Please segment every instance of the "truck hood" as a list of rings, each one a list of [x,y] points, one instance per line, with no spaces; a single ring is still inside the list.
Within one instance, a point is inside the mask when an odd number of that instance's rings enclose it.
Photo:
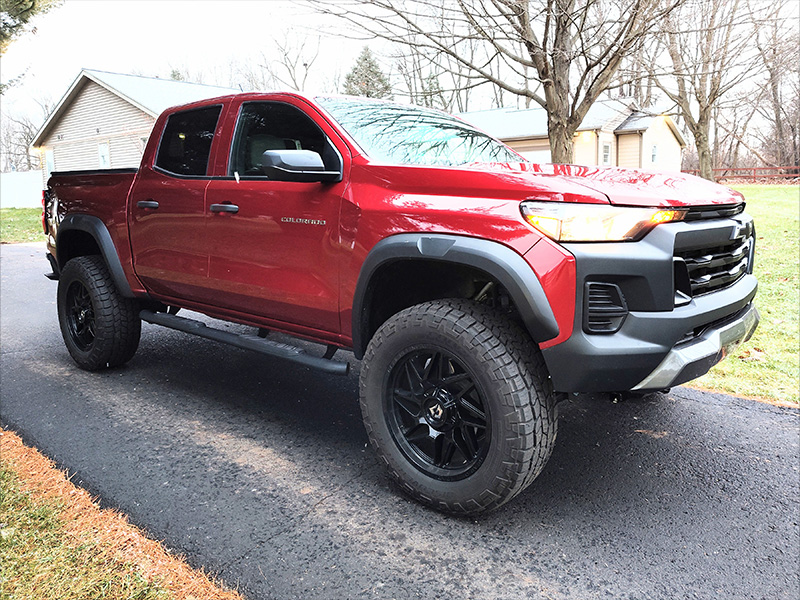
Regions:
[[[361,172],[363,177],[379,187],[393,190],[397,193],[436,197],[441,196],[519,201],[530,199],[599,204],[609,203],[620,206],[668,208],[719,205],[734,205],[743,202],[741,194],[723,186],[687,174],[567,165],[521,163],[474,163],[455,167],[410,165],[388,165],[370,164]]]
[[[507,166],[511,169],[529,173],[534,176],[552,177],[570,181],[605,195],[611,204],[625,206],[660,207],[683,207],[740,204],[743,200],[742,195],[726,187],[695,176],[676,172],[648,172],[639,170],[568,165],[522,163]]]

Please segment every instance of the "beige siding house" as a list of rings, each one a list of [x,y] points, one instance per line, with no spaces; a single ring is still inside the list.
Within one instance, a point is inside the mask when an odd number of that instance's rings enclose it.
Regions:
[[[614,166],[664,171],[680,171],[683,151],[686,144],[677,127],[668,115],[653,115],[638,111],[630,104],[617,100],[597,101],[589,111],[574,137],[573,163],[580,165]],[[543,163],[550,162],[551,158],[547,129],[547,116],[544,109],[538,107],[527,109],[499,109],[466,113],[458,116],[503,141],[530,161]]]
[[[237,92],[233,89],[190,83],[83,69],[37,134],[32,146],[41,156],[44,183],[52,171],[83,170],[138,167],[147,139],[158,115],[167,107]]]

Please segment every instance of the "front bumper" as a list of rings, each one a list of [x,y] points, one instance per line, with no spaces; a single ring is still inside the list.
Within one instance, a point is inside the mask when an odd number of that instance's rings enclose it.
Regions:
[[[632,390],[647,391],[664,389],[701,376],[733,349],[736,344],[749,339],[759,322],[759,315],[753,303],[757,288],[756,278],[752,274],[752,252],[748,264],[748,272],[730,285],[692,297],[681,292],[676,265],[683,245],[696,246],[728,239],[750,220],[744,213],[736,218],[693,223],[679,223],[659,226],[641,241],[628,244],[569,244],[564,247],[575,255],[577,276],[576,313],[572,335],[564,342],[542,350],[555,390],[563,392],[616,392]],[[595,282],[616,287],[624,299],[624,316],[603,332],[597,333],[585,319],[591,301],[585,292]]]
[[[632,390],[658,390],[681,384],[703,375],[714,365],[736,349],[738,345],[750,339],[760,320],[759,314],[754,304],[751,303],[727,322],[716,327],[710,327],[693,341],[673,347],[658,367],[638,384]]]

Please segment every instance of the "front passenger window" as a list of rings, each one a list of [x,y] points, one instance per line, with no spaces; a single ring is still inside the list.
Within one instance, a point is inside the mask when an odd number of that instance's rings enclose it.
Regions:
[[[327,166],[326,156],[334,152],[324,133],[308,116],[294,106],[276,102],[252,102],[243,104],[240,114],[231,154],[230,175],[264,177],[261,160],[264,152],[268,150],[311,150],[321,155]]]

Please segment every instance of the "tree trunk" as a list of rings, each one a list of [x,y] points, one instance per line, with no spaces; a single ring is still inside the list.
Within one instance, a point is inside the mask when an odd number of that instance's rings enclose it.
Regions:
[[[710,144],[710,134],[709,136],[710,124],[707,122],[701,122],[696,125],[693,132],[698,155],[699,167],[699,176],[708,180],[714,181],[713,166],[712,160],[713,160]]]
[[[548,133],[551,152],[551,162],[558,164],[571,164],[573,161],[573,132],[564,124],[556,122],[551,115],[548,119]]]

